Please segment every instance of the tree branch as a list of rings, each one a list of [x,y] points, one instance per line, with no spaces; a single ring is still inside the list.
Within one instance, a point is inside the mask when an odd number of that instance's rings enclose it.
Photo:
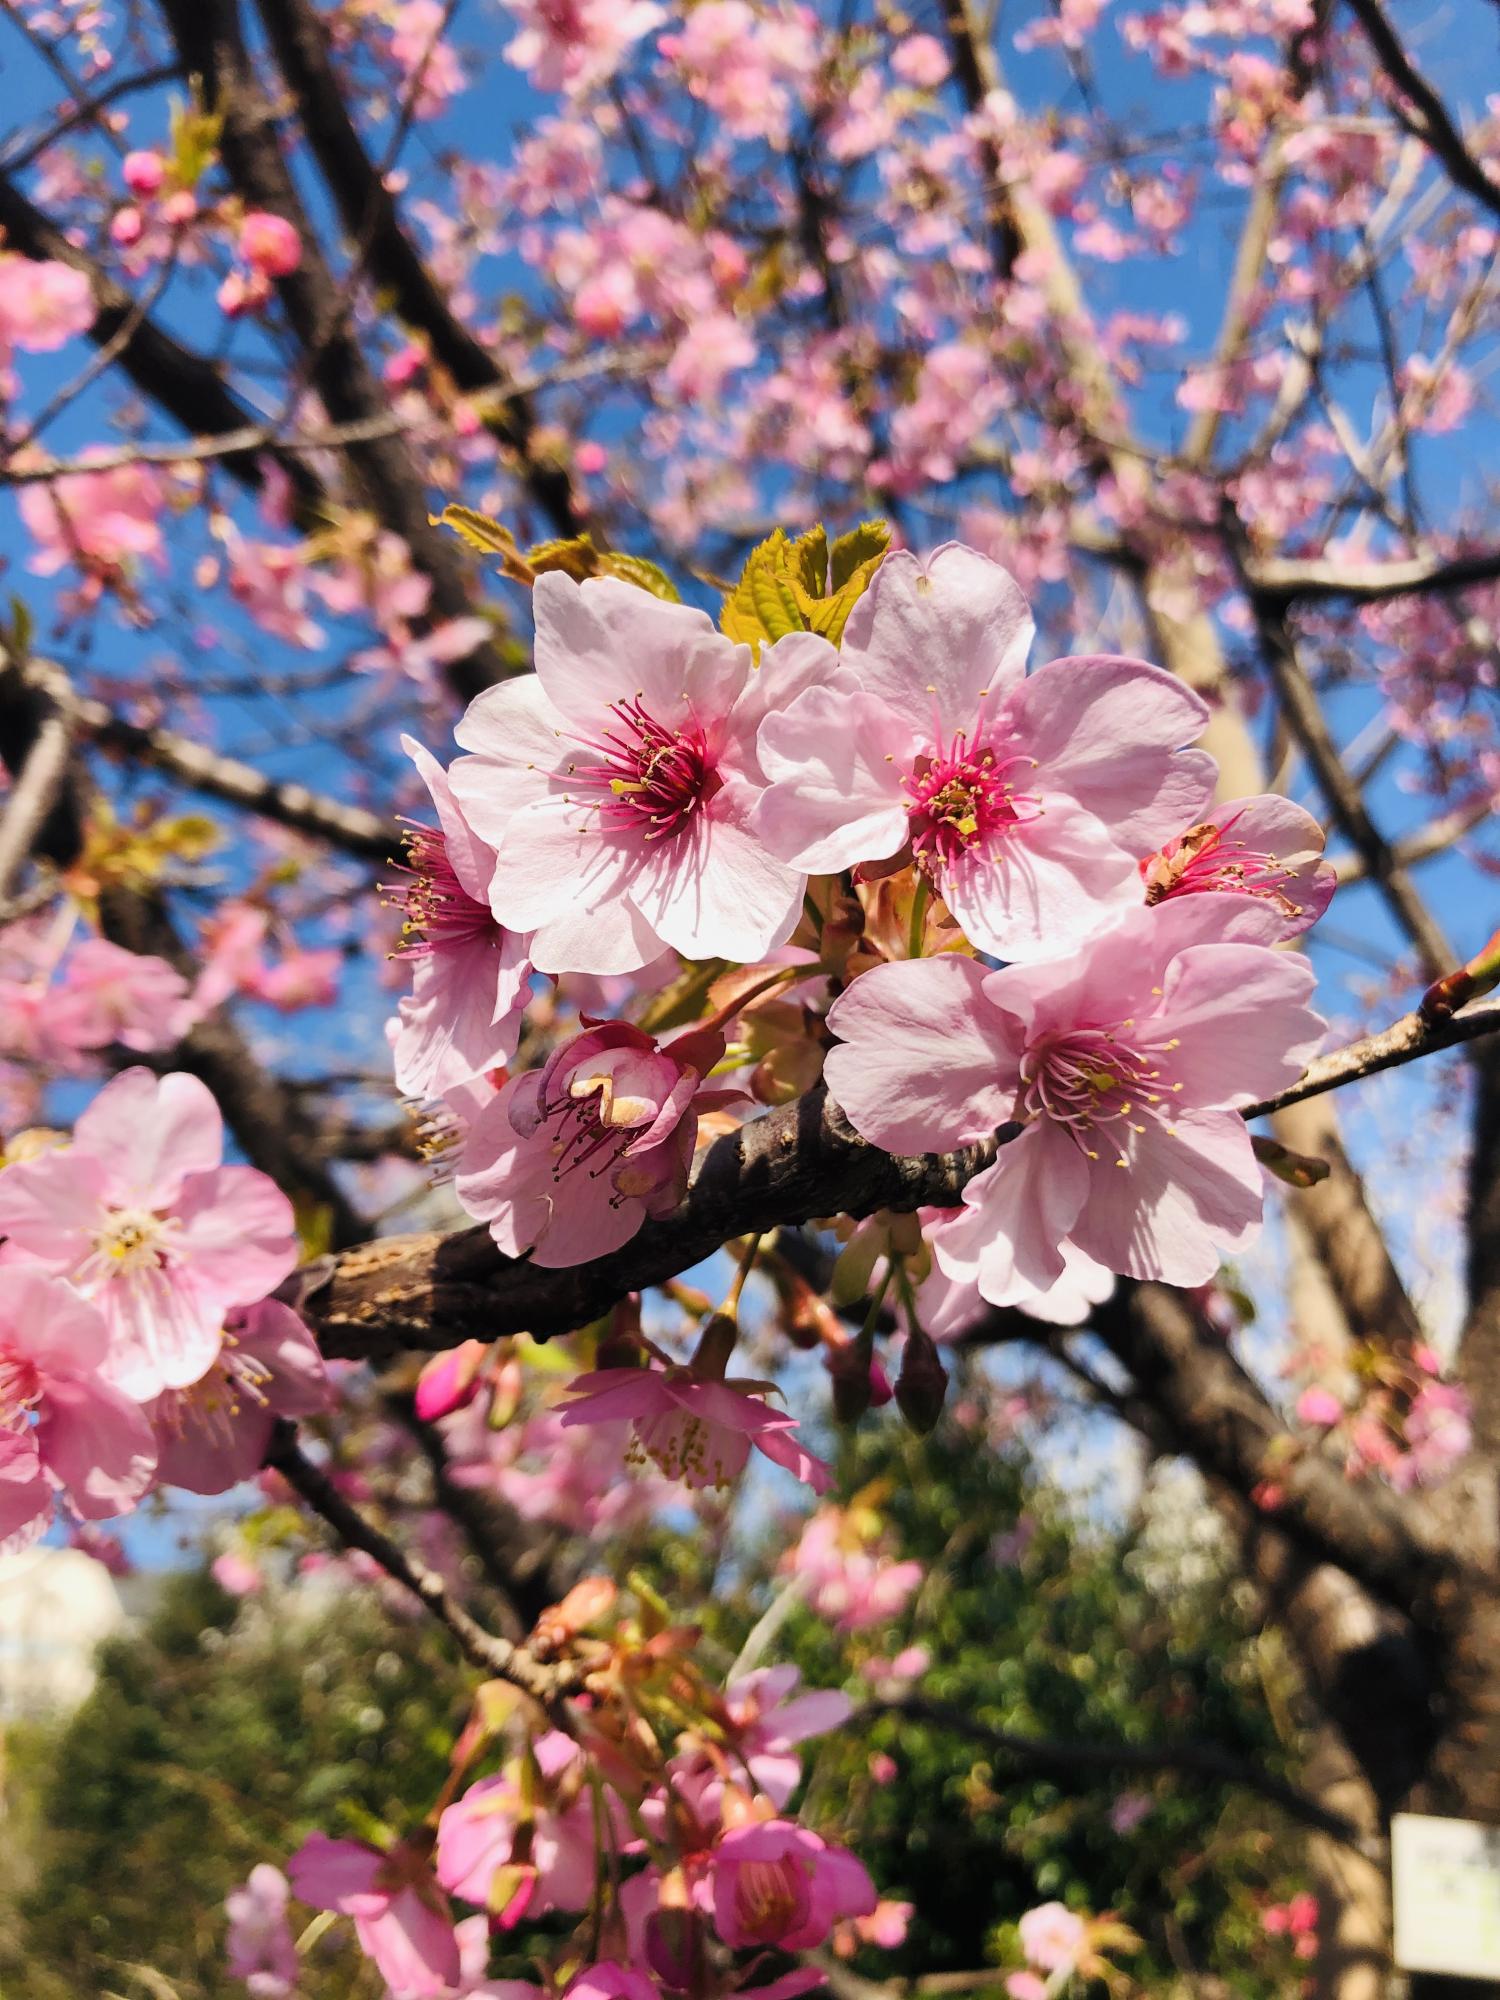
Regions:
[[[1205,1782],[1247,1790],[1279,1807],[1295,1819],[1363,1852],[1368,1845],[1353,1823],[1300,1788],[1208,1743],[1152,1744],[1035,1738],[991,1727],[962,1707],[916,1693],[867,1702],[854,1710],[849,1726],[893,1716],[927,1724],[963,1737],[1007,1762],[1006,1778],[1032,1776],[1068,1780],[1083,1775],[1171,1772]]]
[[[467,1660],[487,1674],[515,1686],[551,1712],[579,1685],[579,1676],[571,1666],[541,1664],[524,1647],[487,1632],[453,1596],[441,1578],[403,1550],[347,1502],[324,1471],[307,1458],[298,1445],[294,1424],[278,1419],[267,1454],[265,1465],[279,1473],[313,1511],[332,1527],[343,1543],[370,1556],[387,1574],[413,1594],[453,1635]]]
[[[1438,94],[1412,63],[1398,33],[1377,0],[1350,0],[1352,11],[1356,14],[1387,77],[1417,110],[1417,120],[1412,127],[1446,169],[1454,183],[1486,206],[1495,215],[1500,217],[1500,185],[1493,181],[1468,149],[1463,137]]]

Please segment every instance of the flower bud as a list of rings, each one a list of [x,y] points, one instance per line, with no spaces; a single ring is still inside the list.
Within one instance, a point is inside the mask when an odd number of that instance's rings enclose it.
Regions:
[[[703,1948],[701,1919],[689,1909],[660,1908],[647,1919],[645,1927],[645,1954],[651,1970],[664,1986],[678,1992],[686,1992],[694,1987],[698,1970],[702,1964]]]
[[[873,1349],[873,1329],[867,1327],[855,1340],[845,1340],[836,1345],[830,1342],[825,1352],[825,1366],[830,1376],[833,1410],[837,1422],[848,1425],[857,1424],[876,1399],[874,1377],[879,1368]]]
[[[477,1393],[479,1373],[488,1351],[486,1344],[477,1340],[468,1340],[456,1347],[433,1356],[424,1365],[419,1376],[414,1398],[415,1413],[422,1422],[432,1422],[466,1406]]]
[[[934,1343],[926,1333],[913,1326],[908,1336],[894,1393],[896,1402],[908,1426],[919,1435],[927,1435],[935,1426],[941,1414],[945,1398],[948,1378]]]

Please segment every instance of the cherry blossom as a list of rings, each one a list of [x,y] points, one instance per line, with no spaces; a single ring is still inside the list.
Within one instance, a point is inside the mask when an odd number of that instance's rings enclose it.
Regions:
[[[810,1949],[824,1942],[838,1920],[873,1914],[878,1898],[867,1871],[850,1852],[828,1844],[810,1830],[789,1821],[771,1820],[726,1832],[714,1853],[712,1875],[713,1916],[718,1935],[732,1948],[773,1946],[786,1951]]]
[[[8,347],[36,353],[55,351],[91,327],[97,312],[87,272],[57,260],[35,260],[10,252],[0,252],[0,356]]]
[[[423,1858],[413,1850],[401,1846],[384,1853],[365,1844],[314,1833],[287,1862],[292,1894],[310,1906],[352,1916],[360,1945],[394,1993],[420,2000],[442,1995],[457,1984],[461,1969],[451,1916]]]
[[[69,955],[62,978],[48,998],[48,1021],[51,1033],[63,1044],[79,1049],[100,1048],[112,1043],[142,1054],[174,1046],[193,1015],[187,979],[160,957],[128,951],[99,936],[81,941]]]
[[[300,266],[302,254],[301,240],[295,227],[283,217],[264,211],[250,211],[245,214],[239,225],[237,244],[240,254],[254,270],[272,279],[287,276]]]
[[[494,853],[469,827],[439,762],[410,737],[401,740],[429,791],[439,819],[438,829],[413,825],[408,832],[402,955],[414,963],[413,993],[400,1002],[393,1048],[397,1089],[411,1097],[432,1097],[506,1062],[515,1052],[529,980],[528,938],[495,922],[487,893],[496,865]]]
[[[551,571],[535,585],[536,675],[477,696],[455,734],[469,754],[450,767],[450,782],[469,824],[499,855],[489,895],[498,921],[534,933],[532,960],[544,972],[617,973],[643,966],[668,945],[693,958],[721,956],[752,964],[789,938],[800,911],[803,877],[770,854],[750,819],[762,783],[755,734],[771,706],[788,701],[826,668],[827,643],[797,632],[765,649],[757,669],[747,648],[718,634],[705,614],[608,577],[579,583]]]
[[[504,50],[507,61],[528,72],[537,88],[581,90],[606,82],[629,47],[666,19],[665,11],[651,0],[507,0],[508,8],[521,29]]]
[[[942,1268],[1000,1306],[1050,1288],[1065,1271],[1064,1239],[1112,1271],[1184,1285],[1202,1284],[1215,1274],[1221,1251],[1243,1248],[1255,1234],[1263,1203],[1262,1176],[1244,1123],[1230,1107],[1293,1082],[1321,1040],[1324,1024],[1305,1004],[1314,982],[1310,966],[1266,946],[1280,928],[1275,915],[1251,899],[1194,895],[1123,915],[1070,961],[989,972],[957,956],[876,966],[835,1003],[828,1022],[844,1043],[826,1058],[828,1084],[861,1135],[893,1151],[940,1151],[981,1137],[1012,1119],[1024,1128],[963,1191],[967,1215],[938,1231],[933,1248]]]
[[[1282,937],[1297,936],[1323,915],[1336,887],[1336,871],[1323,857],[1324,835],[1316,820],[1293,802],[1278,796],[1268,795],[1218,804],[1204,819],[1171,839],[1140,864],[1148,904],[1182,896],[1208,893],[1255,897],[1280,913]]]
[[[724,1052],[723,1036],[716,1031],[693,1030],[663,1044],[625,1022],[606,1022],[558,1045],[545,1067],[512,1078],[476,1118],[463,1146],[454,1188],[467,1213],[488,1223],[497,1245],[512,1257],[530,1250],[536,1264],[557,1268],[606,1254],[630,1239],[650,1215],[670,1212],[685,1191],[700,1111],[739,1094],[705,1090],[702,1081]]]
[[[65,1282],[33,1269],[8,1265],[0,1283],[0,1552],[23,1547],[45,1529],[53,1513],[53,1487],[65,1488],[74,1515],[95,1521],[130,1510],[150,1484],[157,1459],[149,1425],[135,1403],[101,1376],[110,1335],[102,1315]]]
[[[132,1068],[104,1087],[77,1121],[71,1145],[0,1171],[0,1227],[9,1257],[67,1276],[97,1305],[109,1329],[109,1346],[103,1365],[108,1379],[138,1401],[196,1382],[218,1356],[225,1314],[235,1305],[262,1298],[291,1271],[297,1256],[292,1206],[268,1177],[249,1167],[222,1166],[222,1121],[212,1094],[197,1078],[176,1071],[158,1079],[144,1068]]]
[[[1082,944],[1109,914],[1143,899],[1136,858],[1180,829],[1209,799],[1213,766],[1204,754],[1180,749],[1202,730],[1208,711],[1180,682],[1141,661],[1102,657],[1055,661],[1027,677],[1023,669],[1034,629],[1019,589],[1001,566],[958,544],[947,544],[924,562],[902,551],[889,556],[848,619],[839,661],[844,674],[802,694],[762,725],[759,754],[770,784],[753,821],[765,839],[793,865],[817,874],[910,853],[976,946],[1011,960],[1045,959]]]
[[[752,1447],[821,1493],[832,1482],[829,1468],[795,1442],[796,1419],[773,1411],[764,1399],[766,1385],[700,1375],[690,1367],[608,1368],[579,1375],[568,1385],[574,1398],[563,1407],[563,1426],[630,1421],[633,1428],[629,1459],[653,1462],[668,1479],[678,1479],[691,1488],[728,1488],[744,1469]]]
[[[160,475],[148,465],[71,472],[49,483],[22,486],[16,502],[22,518],[38,547],[28,566],[35,574],[50,576],[73,563],[113,574],[144,560],[166,567],[162,524],[167,493]]]
[[[222,1493],[253,1475],[263,1463],[275,1419],[311,1416],[327,1408],[333,1398],[320,1352],[300,1317],[285,1304],[269,1299],[228,1314],[218,1355],[205,1373],[187,1387],[165,1390],[149,1408],[157,1442],[159,1481],[202,1494]]]
[[[809,1519],[795,1548],[783,1558],[782,1568],[802,1580],[810,1608],[838,1631],[851,1632],[884,1624],[898,1616],[922,1581],[923,1565],[914,1561],[894,1561],[884,1554],[857,1510],[823,1507]]]
[[[231,1977],[244,1981],[253,2000],[291,2000],[299,1978],[299,1962],[286,1914],[290,1891],[285,1875],[271,1864],[261,1863],[252,1868],[243,1886],[231,1892],[224,1902],[229,1924],[225,1966]]]
[[[526,1916],[587,1908],[595,1888],[597,1870],[594,1801],[578,1744],[554,1729],[536,1740],[525,1754],[532,1768],[525,1777],[517,1759],[498,1775],[478,1781],[442,1813],[438,1826],[435,1866],[439,1883],[453,1894],[496,1915],[507,1929]],[[494,1880],[503,1872],[504,1890],[497,1901]]]
[[[1058,1902],[1050,1902],[1023,1912],[1018,1925],[1022,1949],[1029,1963],[1048,1973],[1066,1972],[1076,1965],[1088,1946],[1088,1926],[1085,1919]]]

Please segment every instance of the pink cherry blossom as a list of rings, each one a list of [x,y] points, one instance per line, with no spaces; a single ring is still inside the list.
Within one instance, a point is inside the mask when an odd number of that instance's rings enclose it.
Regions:
[[[662,8],[649,0],[507,0],[508,8],[521,30],[503,50],[509,63],[528,72],[534,85],[540,89],[580,91],[608,82],[629,47],[667,18]]]
[[[625,1022],[606,1022],[560,1044],[544,1068],[512,1078],[476,1118],[463,1146],[455,1188],[467,1213],[488,1223],[497,1245],[511,1257],[530,1250],[536,1263],[554,1269],[606,1254],[633,1237],[649,1216],[670,1213],[685,1192],[700,1110],[737,1094],[701,1089],[702,1081],[723,1054],[722,1034],[694,1030],[664,1044]]]
[[[23,485],[16,501],[22,518],[38,547],[27,566],[36,574],[53,575],[72,563],[113,573],[143,559],[165,567],[162,521],[166,510],[166,489],[158,472],[147,464],[70,473],[49,482]]]
[[[875,1888],[862,1864],[846,1850],[827,1843],[809,1829],[790,1822],[775,1820],[740,1827],[724,1835],[714,1852],[712,1874],[713,1918],[720,1938],[733,1949],[768,1946],[787,1951],[809,1950],[825,1941],[837,1921],[873,1914],[877,1901]]]
[[[504,1927],[555,1910],[583,1910],[595,1892],[597,1869],[594,1800],[579,1745],[559,1731],[550,1731],[531,1745],[532,1772],[527,1776],[516,1759],[500,1773],[470,1786],[439,1818],[435,1863],[438,1882],[453,1894],[496,1915]],[[502,1902],[495,1901],[494,1881],[501,1869],[516,1879],[506,1881]]]
[[[461,1967],[450,1912],[422,1857],[402,1846],[386,1853],[357,1842],[312,1834],[287,1864],[292,1893],[310,1906],[352,1916],[361,1950],[370,1958],[394,1994],[418,2000],[441,1995],[458,1983]]]
[[[810,1689],[799,1692],[800,1670],[792,1664],[756,1669],[729,1684],[723,1695],[732,1765],[747,1770],[755,1785],[779,1810],[785,1807],[802,1779],[802,1762],[797,1745],[841,1726],[853,1712],[853,1702],[839,1689]],[[718,1817],[723,1799],[723,1759],[716,1751],[681,1755],[673,1764],[677,1776],[692,1784],[706,1816]]]
[[[290,1891],[285,1875],[271,1864],[261,1863],[252,1868],[245,1884],[224,1899],[229,1928],[226,1950],[226,1969],[231,1977],[246,1982],[252,2000],[291,2000],[299,1978],[299,1961],[286,1914]]]
[[[147,200],[159,193],[167,177],[167,161],[158,151],[138,148],[126,154],[121,166],[122,178],[133,193]]]
[[[256,1562],[238,1550],[228,1550],[215,1557],[210,1566],[210,1574],[222,1590],[233,1597],[246,1597],[258,1594],[265,1586],[265,1575]]]
[[[818,59],[808,9],[756,10],[745,0],[702,0],[688,11],[683,30],[660,38],[660,52],[676,64],[692,94],[712,108],[728,132],[742,138],[763,138],[776,147],[786,142],[794,94],[812,77]]]
[[[1088,1928],[1085,1919],[1058,1902],[1050,1902],[1026,1911],[1019,1920],[1020,1943],[1028,1962],[1044,1972],[1060,1972],[1074,1967],[1087,1946]]]
[[[1337,874],[1323,857],[1324,834],[1316,819],[1285,797],[1265,795],[1215,805],[1203,820],[1167,841],[1140,865],[1149,904],[1180,896],[1208,893],[1256,897],[1277,911],[1282,918],[1281,937],[1297,936],[1323,914],[1335,890]]]
[[[757,669],[748,650],[719,633],[705,614],[608,577],[579,583],[552,571],[535,585],[536,675],[486,691],[474,700],[455,734],[470,755],[452,765],[449,778],[468,822],[499,854],[489,895],[496,917],[510,927],[535,930],[532,958],[541,971],[612,973],[637,969],[670,946],[690,957],[756,962],[788,939],[800,915],[803,876],[771,855],[750,822],[762,780],[755,745],[763,717],[826,671],[833,649],[810,633],[793,633],[765,650]]]
[[[450,13],[441,0],[402,0],[392,10],[390,52],[403,72],[405,93],[411,96],[413,115],[421,120],[434,117],[466,86],[466,77],[458,55],[444,36]]]
[[[262,1466],[275,1419],[314,1415],[330,1406],[331,1391],[318,1347],[300,1317],[285,1304],[269,1299],[227,1315],[218,1356],[204,1374],[186,1388],[163,1391],[149,1410],[157,1439],[159,1482],[202,1494],[223,1493],[252,1476]]]
[[[1322,1386],[1313,1385],[1304,1389],[1297,1399],[1296,1416],[1300,1422],[1322,1428],[1330,1428],[1341,1422],[1345,1413],[1343,1403],[1333,1392]]]
[[[1212,759],[1179,747],[1200,733],[1208,713],[1202,702],[1172,677],[1140,661],[1108,657],[1057,660],[1025,676],[1033,626],[1019,589],[999,564],[952,542],[923,562],[903,551],[889,555],[848,619],[838,679],[804,692],[761,726],[760,761],[771,782],[753,822],[773,849],[798,868],[821,874],[910,852],[974,944],[1005,959],[1036,961],[1078,947],[1111,913],[1143,900],[1136,859],[1194,818],[1212,791]]]
[[[88,331],[97,315],[91,284],[86,272],[56,260],[34,260],[18,254],[0,252],[0,355],[10,348],[37,353],[56,351],[73,338]]]
[[[162,958],[128,951],[99,936],[78,943],[67,961],[62,977],[47,998],[51,1033],[62,1043],[78,1049],[100,1048],[113,1043],[143,1054],[173,1046],[190,1023],[192,1011],[187,980]]]
[[[918,33],[906,36],[898,43],[891,56],[891,70],[903,82],[920,89],[936,89],[949,75],[951,64],[942,43],[932,34]]]
[[[222,1121],[212,1095],[198,1079],[178,1071],[159,1078],[133,1067],[106,1085],[76,1122],[72,1145],[0,1171],[0,1226],[10,1256],[69,1277],[100,1308],[109,1330],[106,1377],[137,1401],[195,1382],[218,1356],[225,1314],[232,1306],[265,1297],[293,1268],[298,1253],[291,1204],[268,1177],[249,1167],[222,1166]]]
[[[435,829],[413,825],[408,832],[402,955],[414,963],[413,993],[400,1002],[394,1048],[396,1087],[406,1096],[430,1098],[506,1062],[514,1054],[529,987],[528,938],[495,922],[487,895],[496,864],[494,852],[472,831],[437,760],[410,737],[401,739],[431,795],[440,825]]]
[[[150,1484],[157,1459],[150,1429],[137,1405],[101,1377],[110,1335],[101,1314],[64,1281],[23,1265],[6,1264],[0,1288],[0,1553],[23,1547],[44,1530],[53,1513],[53,1487],[66,1488],[73,1514],[94,1521],[130,1510]]]
[[[920,1562],[891,1560],[863,1529],[854,1513],[831,1506],[819,1509],[806,1523],[796,1547],[783,1558],[782,1568],[803,1581],[808,1606],[837,1631],[852,1632],[883,1624],[898,1616],[922,1581],[924,1572]]]
[[[830,1010],[829,1025],[843,1040],[824,1065],[830,1088],[861,1135],[893,1151],[943,1151],[1017,1120],[1024,1128],[965,1189],[966,1216],[939,1231],[933,1247],[942,1268],[1000,1306],[1049,1288],[1063,1275],[1065,1239],[1111,1271],[1183,1285],[1204,1284],[1217,1270],[1221,1251],[1243,1248],[1254,1236],[1262,1211],[1263,1179],[1244,1123],[1231,1108],[1293,1082],[1320,1042],[1325,1024],[1305,1006],[1315,975],[1301,959],[1264,948],[1278,931],[1276,915],[1252,899],[1195,895],[1125,914],[1070,961],[986,972],[971,960],[955,956],[880,965],[860,977]]]
[[[282,216],[263,211],[249,211],[242,217],[237,238],[239,253],[254,270],[271,279],[287,276],[299,267],[302,256],[301,239],[295,227]]]
[[[691,1367],[609,1368],[579,1375],[568,1385],[575,1398],[563,1407],[563,1426],[631,1421],[633,1437],[627,1460],[653,1462],[668,1479],[680,1479],[691,1488],[728,1488],[744,1469],[752,1447],[821,1493],[832,1483],[830,1468],[795,1443],[796,1419],[772,1410],[763,1397],[764,1384],[748,1384],[696,1374]]]
[[[1415,1485],[1432,1485],[1441,1482],[1468,1453],[1473,1444],[1469,1397],[1462,1385],[1425,1382],[1418,1391],[1405,1418],[1407,1452],[1392,1466],[1389,1477],[1398,1490],[1408,1490]]]

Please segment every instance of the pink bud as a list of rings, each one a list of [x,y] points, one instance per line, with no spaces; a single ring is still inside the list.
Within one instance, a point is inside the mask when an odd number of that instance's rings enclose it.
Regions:
[[[162,205],[162,217],[172,227],[182,227],[194,220],[198,212],[197,199],[191,191],[184,189],[172,193]]]
[[[424,1422],[432,1422],[468,1405],[476,1393],[479,1372],[488,1350],[485,1344],[477,1340],[469,1340],[452,1349],[434,1356],[422,1367],[414,1399],[415,1414]]]
[[[298,269],[302,256],[301,239],[292,224],[281,217],[266,211],[249,211],[241,222],[238,239],[240,253],[254,269],[271,278],[283,277]]]
[[[608,453],[603,445],[591,440],[579,444],[574,453],[575,465],[580,474],[592,476],[602,473],[608,465]]]
[[[408,343],[388,359],[383,370],[386,381],[393,386],[404,386],[421,373],[427,358],[425,351],[415,343]]]
[[[132,206],[119,209],[111,219],[109,233],[112,240],[122,247],[130,247],[139,241],[143,233],[144,223],[140,210]]]
[[[1311,1386],[1303,1390],[1297,1401],[1296,1414],[1299,1422],[1330,1429],[1342,1420],[1344,1413],[1343,1406],[1338,1397],[1325,1387]]]
[[[122,165],[123,179],[132,192],[148,200],[159,192],[166,178],[167,166],[161,154],[153,150],[136,150],[127,154]]]
[[[914,1326],[907,1338],[895,1390],[895,1400],[907,1425],[919,1435],[927,1435],[935,1426],[941,1414],[949,1378],[931,1338]]]

